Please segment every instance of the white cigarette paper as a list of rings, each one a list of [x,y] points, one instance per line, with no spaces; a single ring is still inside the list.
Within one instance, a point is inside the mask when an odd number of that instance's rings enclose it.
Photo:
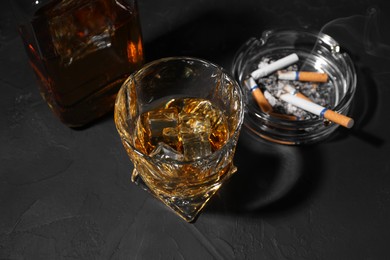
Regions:
[[[286,67],[298,61],[299,59],[298,55],[294,53],[293,53],[289,55],[276,61],[271,63],[267,66],[258,69],[252,72],[251,75],[254,79],[258,79],[259,78],[264,77],[276,71]]]
[[[283,89],[289,93],[293,95],[294,95],[298,92],[297,91],[293,86],[289,85],[284,85]]]
[[[285,80],[298,80],[298,73],[295,71],[289,71],[285,72],[279,72],[278,75],[278,79]]]
[[[252,91],[253,88],[257,88],[257,85],[254,79],[250,77],[250,79],[249,77],[246,81],[245,79],[245,85],[246,85],[248,89]]]

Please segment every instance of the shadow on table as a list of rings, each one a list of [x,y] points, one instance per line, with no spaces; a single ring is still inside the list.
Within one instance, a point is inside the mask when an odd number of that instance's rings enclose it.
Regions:
[[[235,163],[238,169],[237,173],[221,187],[217,195],[210,203],[205,211],[215,213],[239,214],[256,216],[258,213],[263,215],[267,212],[276,212],[280,210],[286,210],[297,206],[308,198],[318,189],[323,175],[321,155],[320,155],[316,145],[302,147],[278,145],[261,141],[246,130],[243,129],[236,152]]]
[[[260,140],[243,127],[236,153],[235,161],[238,171],[229,181],[222,186],[215,198],[209,204],[205,211],[220,214],[236,214],[252,216],[271,214],[294,209],[302,205],[321,188],[322,178],[325,178],[323,157],[321,153],[321,143],[307,146],[288,146],[274,144]],[[348,140],[345,152],[360,151],[362,142],[375,147],[381,147],[386,141],[375,133],[367,131],[364,129],[374,117],[378,109],[377,105],[379,100],[378,87],[371,76],[372,72],[363,64],[359,64],[359,59],[355,57],[359,79],[355,99],[350,114],[355,120],[355,125],[351,130],[341,127],[326,141],[329,146],[350,138],[355,141]],[[346,168],[343,172],[349,172]]]

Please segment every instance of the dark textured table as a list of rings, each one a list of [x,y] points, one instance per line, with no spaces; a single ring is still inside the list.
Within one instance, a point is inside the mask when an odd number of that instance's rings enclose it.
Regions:
[[[390,259],[390,221],[390,61],[389,10],[387,1],[269,1],[226,1],[208,0],[191,2],[176,0],[161,1],[141,0],[139,4],[147,60],[176,55],[188,55],[207,59],[230,70],[235,51],[250,37],[259,36],[264,29],[292,26],[322,30],[337,39],[355,62],[358,80],[357,91],[351,113],[356,122],[353,130],[340,129],[327,141],[317,145],[293,147],[260,142],[243,128],[235,157],[238,171],[210,202],[193,224],[186,223],[149,194],[130,182],[132,166],[121,144],[111,114],[85,129],[75,130],[62,125],[54,116],[40,96],[36,81],[17,33],[6,0],[0,2],[0,259]]]

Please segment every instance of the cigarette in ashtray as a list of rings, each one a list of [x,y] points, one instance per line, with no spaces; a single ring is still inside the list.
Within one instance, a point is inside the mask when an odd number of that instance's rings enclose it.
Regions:
[[[247,87],[251,92],[253,97],[262,111],[265,113],[267,113],[273,110],[272,106],[269,103],[265,97],[263,93],[258,86],[255,81],[252,77],[249,77],[246,81],[245,79],[245,84]]]
[[[262,111],[272,116],[293,120],[297,120],[297,117],[290,115],[283,115],[273,111],[273,107],[266,97],[269,98],[270,94],[262,91],[257,84],[256,81],[263,77],[267,76],[274,72],[278,71],[277,76],[278,80],[296,80],[301,81],[324,82],[328,82],[328,76],[326,73],[303,71],[279,71],[297,62],[299,58],[297,54],[293,53],[256,70],[251,73],[249,78],[244,83],[251,92],[253,97]],[[283,87],[283,92],[278,94],[277,98],[308,112],[311,113],[347,128],[351,128],[354,124],[354,120],[349,117],[322,106],[315,103],[309,98],[298,91],[292,86],[286,83]]]
[[[327,82],[328,80],[328,74],[326,73],[315,72],[303,71],[279,71],[278,74],[278,79],[283,80],[294,80],[301,81],[320,82]]]
[[[286,114],[285,114],[274,112],[273,113],[272,111],[268,113],[270,116],[281,119],[287,120],[294,121],[298,120],[297,116]]]
[[[354,124],[354,120],[351,118],[331,110],[310,101],[298,97],[288,93],[286,93],[279,96],[280,99],[304,110],[314,114],[320,117],[321,118],[325,118],[331,121],[347,128],[351,128]]]
[[[262,112],[269,114],[271,116],[276,117],[281,119],[292,120],[297,120],[297,117],[293,115],[281,114],[273,111],[273,108],[269,101],[268,101],[270,96],[269,92],[265,91],[264,90],[264,94],[256,83],[254,79],[250,77],[245,82],[246,85],[251,92],[254,99],[260,108]],[[267,97],[268,94],[268,99]]]
[[[298,55],[295,53],[293,53],[273,62],[266,66],[258,69],[254,71],[251,73],[251,77],[256,80],[262,77],[264,77],[276,71],[284,68],[298,61],[299,59]]]
[[[286,92],[298,97],[301,98],[305,99],[312,102],[312,100],[303,94],[301,92],[297,91],[297,89],[290,85],[285,85],[283,88]]]

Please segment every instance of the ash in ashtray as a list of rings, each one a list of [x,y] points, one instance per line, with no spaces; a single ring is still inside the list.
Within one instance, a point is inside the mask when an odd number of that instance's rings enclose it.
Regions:
[[[332,111],[331,106],[335,92],[334,84],[329,79],[327,74],[320,71],[300,71],[298,65],[296,64],[299,59],[298,55],[294,53],[278,60],[274,60],[267,57],[261,59],[256,70],[252,72],[249,78],[245,81],[259,107],[263,112],[273,116],[290,120],[305,120],[315,118],[323,118],[349,128],[353,126],[353,119]]]

